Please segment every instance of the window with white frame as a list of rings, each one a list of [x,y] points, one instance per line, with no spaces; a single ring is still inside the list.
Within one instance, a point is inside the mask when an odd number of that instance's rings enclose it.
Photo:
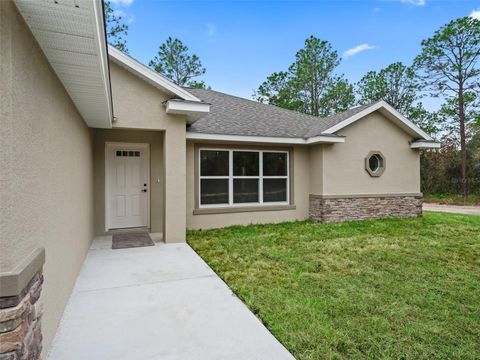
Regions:
[[[218,149],[199,149],[199,207],[259,205],[280,204],[289,204],[289,151]]]

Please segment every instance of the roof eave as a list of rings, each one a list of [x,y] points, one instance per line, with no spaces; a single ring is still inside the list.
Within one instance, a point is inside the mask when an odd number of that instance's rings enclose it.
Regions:
[[[108,47],[108,52],[111,59],[131,72],[158,88],[170,94],[178,97],[184,100],[196,102],[200,102],[202,101],[184,89],[136,60],[130,56],[110,45]]]
[[[441,143],[436,141],[418,140],[410,143],[410,148],[415,149],[438,149],[441,147]]]
[[[429,141],[433,141],[432,137],[422,130],[416,125],[405,117],[386,102],[382,100],[370,106],[356,114],[323,131],[322,134],[333,134],[355,122],[375,111],[379,110],[404,130],[416,139]]]
[[[107,52],[102,2],[91,0],[83,0],[76,3],[62,3],[42,1],[15,0],[17,7],[24,18],[32,33],[53,69],[81,115],[89,127],[108,128],[112,126],[113,115]],[[83,49],[74,49],[70,44],[81,41]],[[92,84],[98,92],[92,92]],[[57,46],[52,48],[52,42]]]
[[[333,135],[317,136],[311,138],[291,137],[276,137],[268,136],[246,135],[240,135],[218,134],[194,132],[190,131],[186,134],[187,140],[191,140],[215,142],[232,142],[255,143],[293,145],[311,145],[323,143],[329,144],[338,143],[345,143],[345,137]]]
[[[204,102],[188,101],[176,99],[172,99],[165,102],[166,114],[178,114],[187,116],[187,124],[191,124],[202,117],[206,115],[210,112],[210,104]]]

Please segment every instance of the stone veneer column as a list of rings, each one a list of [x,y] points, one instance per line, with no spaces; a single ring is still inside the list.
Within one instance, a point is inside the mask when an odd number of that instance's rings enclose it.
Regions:
[[[43,248],[42,252],[37,254],[33,264],[31,263],[20,272],[12,274],[0,274],[0,290],[0,360],[35,360],[40,358],[42,347],[41,317],[42,312],[39,300],[41,293],[43,280],[42,269],[44,258]],[[22,289],[12,296],[12,290],[23,281],[29,281]],[[32,277],[28,275],[29,271],[35,271]],[[37,268],[40,263],[40,269]]]
[[[343,195],[329,196],[315,195],[311,194],[309,201],[309,218],[323,222],[330,222],[350,220],[357,220],[377,218],[396,217],[416,217],[422,215],[422,194],[362,195]]]

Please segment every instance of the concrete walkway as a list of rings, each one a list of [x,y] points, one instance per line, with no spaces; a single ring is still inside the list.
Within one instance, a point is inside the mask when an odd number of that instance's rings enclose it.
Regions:
[[[183,359],[293,359],[292,355],[282,346],[225,284],[187,244],[158,244],[153,247],[117,250],[110,250],[111,243],[107,238],[93,243],[66,309],[48,357],[49,360],[88,359]]]
[[[480,216],[480,206],[471,206],[449,205],[444,205],[432,203],[423,203],[423,211],[432,211],[441,212],[454,213],[470,215],[475,215]]]

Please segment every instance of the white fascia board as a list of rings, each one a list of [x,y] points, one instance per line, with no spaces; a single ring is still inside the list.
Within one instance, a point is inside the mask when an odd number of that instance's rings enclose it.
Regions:
[[[437,149],[441,147],[441,143],[440,142],[432,141],[424,141],[420,140],[411,143],[410,146],[413,149]]]
[[[185,100],[197,102],[201,102],[202,101],[179,86],[139,62],[133,58],[112,46],[108,44],[108,53],[114,60],[127,68],[145,80],[154,84],[168,92],[173,94]]]
[[[107,43],[105,31],[105,24],[103,6],[103,1],[94,1],[94,7],[96,31],[95,36],[100,50],[98,55],[100,59],[101,65],[102,79],[104,83],[105,89],[105,95],[107,100],[108,106],[108,121],[107,128],[111,128],[113,119],[113,110],[111,94],[111,85],[110,80],[108,60],[107,49]]]
[[[202,102],[183,101],[181,100],[173,99],[166,102],[166,112],[173,114],[197,114],[204,115],[209,113],[210,109],[210,104]]]
[[[321,136],[316,136],[305,139],[307,145],[321,143],[344,143],[346,138],[342,136],[323,136],[319,135]]]
[[[102,128],[111,128],[113,116],[107,49],[105,34],[102,1],[94,0],[60,1],[15,0],[16,5],[48,61],[84,120],[89,127]]]
[[[389,113],[403,125],[412,133],[421,138],[428,141],[433,141],[433,138],[422,130],[417,126],[384,101],[380,101],[358,113],[343,121],[337,124],[322,132],[324,134],[332,134],[359,120],[364,117],[373,112],[380,109],[384,109]]]
[[[281,144],[308,145],[320,143],[341,143],[345,142],[345,137],[335,136],[318,136],[306,139],[304,138],[275,137],[257,136],[231,135],[214,134],[191,132],[187,132],[185,137],[189,140],[217,141],[224,142],[253,142],[258,143]]]

